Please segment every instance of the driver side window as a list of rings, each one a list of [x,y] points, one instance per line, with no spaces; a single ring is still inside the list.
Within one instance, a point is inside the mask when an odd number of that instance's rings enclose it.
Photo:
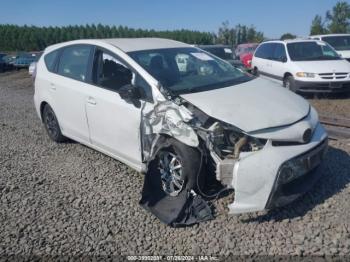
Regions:
[[[121,87],[130,84],[132,84],[133,80],[133,74],[131,70],[125,65],[115,57],[108,53],[101,50],[96,50],[94,58],[93,75],[93,83],[104,88],[109,89],[114,91],[118,91]]]

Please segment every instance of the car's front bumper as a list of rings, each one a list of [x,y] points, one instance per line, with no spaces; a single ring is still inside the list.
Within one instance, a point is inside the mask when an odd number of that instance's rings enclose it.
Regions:
[[[283,186],[286,184],[281,184],[279,178],[280,171],[284,164],[289,161],[298,157],[305,157],[304,161],[308,164],[310,153],[317,152],[320,146],[324,151],[327,146],[327,135],[321,124],[318,124],[314,131],[313,136],[310,142],[306,144],[302,144],[279,146],[275,146],[270,142],[261,150],[241,157],[234,167],[232,186],[235,190],[233,203],[229,205],[230,214],[235,214],[263,210],[267,208],[284,205],[294,200],[308,190],[313,184],[317,177],[311,181],[307,173],[313,171],[317,166],[310,165],[309,169],[302,174],[297,174],[297,178],[293,179],[295,183],[288,184],[295,186],[296,191],[289,191],[285,189],[289,186]],[[303,183],[303,188],[297,188]]]
[[[292,159],[285,162],[280,168],[278,173],[272,190],[266,205],[265,209],[270,209],[283,206],[292,202],[310,190],[319,178],[321,173],[317,169],[323,158],[327,150],[328,139],[325,139],[324,141],[315,147],[304,153]],[[302,165],[300,175],[290,180],[284,181],[286,180],[282,177],[287,173],[283,172],[292,165],[294,166],[299,164]]]
[[[295,86],[297,91],[305,93],[337,93],[350,92],[350,81],[305,81],[295,80]]]

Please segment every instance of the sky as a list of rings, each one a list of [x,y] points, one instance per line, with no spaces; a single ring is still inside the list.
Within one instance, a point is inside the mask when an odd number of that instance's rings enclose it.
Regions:
[[[0,24],[9,24],[45,26],[53,26],[89,24],[121,25],[136,28],[162,30],[187,29],[211,32],[216,32],[222,22],[227,20],[233,26],[237,24],[254,25],[257,30],[264,32],[265,36],[269,38],[279,38],[282,34],[287,32],[301,36],[308,36],[311,22],[316,14],[325,15],[326,11],[331,9],[338,0],[260,0],[239,0],[147,0],[59,0],[55,1],[41,0],[32,0],[28,1],[20,0],[3,0],[1,4]]]

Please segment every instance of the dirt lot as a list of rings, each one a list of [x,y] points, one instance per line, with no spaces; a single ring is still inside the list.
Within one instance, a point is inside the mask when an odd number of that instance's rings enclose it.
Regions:
[[[346,95],[335,95],[337,96],[332,96],[325,98],[320,98],[308,99],[310,103],[314,106],[319,113],[319,114],[323,114],[325,115],[343,117],[350,118],[350,95],[344,96]]]
[[[164,225],[138,205],[143,181],[143,177],[123,164],[100,153],[74,142],[62,144],[56,144],[50,141],[34,110],[33,101],[33,89],[26,71],[0,74],[0,256],[15,254],[26,255],[112,255],[205,255],[226,256],[231,254],[240,255],[285,255],[289,254],[345,256],[350,254],[350,141],[330,142],[330,148],[325,161],[320,170],[322,177],[311,192],[289,206],[272,211],[231,216],[226,214],[226,205],[232,201],[233,195],[214,201],[217,213],[216,219],[193,227],[174,229]],[[325,113],[345,115],[350,113],[350,99],[337,99],[310,100],[312,104]]]

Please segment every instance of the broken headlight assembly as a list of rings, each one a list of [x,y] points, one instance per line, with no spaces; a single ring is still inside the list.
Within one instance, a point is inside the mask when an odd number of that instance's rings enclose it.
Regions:
[[[212,146],[216,154],[222,159],[228,157],[238,159],[240,152],[254,152],[259,150],[263,148],[267,141],[264,139],[260,139],[249,136],[238,129],[232,126],[216,122],[210,128],[209,139]]]
[[[327,149],[327,142],[326,140],[316,148],[307,153],[289,160],[282,164],[279,171],[278,180],[280,184],[285,184],[306,174],[312,170],[320,164],[325,156]]]

